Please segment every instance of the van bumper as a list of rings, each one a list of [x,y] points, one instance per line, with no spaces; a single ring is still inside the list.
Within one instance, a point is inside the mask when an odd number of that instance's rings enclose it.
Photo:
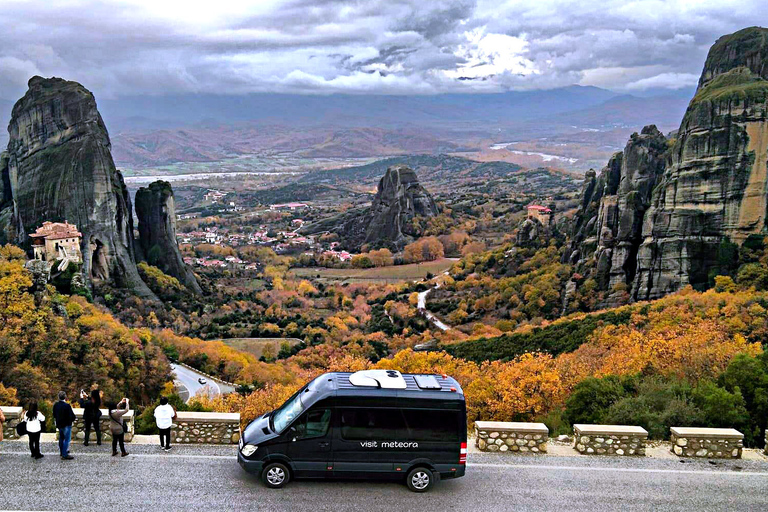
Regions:
[[[263,467],[263,461],[257,460],[250,460],[244,457],[240,451],[238,451],[238,462],[241,467],[247,472],[255,475],[259,475]]]
[[[435,469],[439,474],[441,479],[445,479],[463,477],[465,474],[466,465],[460,464],[458,465],[436,465]],[[455,468],[455,471],[451,470]]]

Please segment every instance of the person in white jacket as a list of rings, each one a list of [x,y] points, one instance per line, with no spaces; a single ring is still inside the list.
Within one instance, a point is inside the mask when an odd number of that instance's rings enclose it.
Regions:
[[[42,425],[45,420],[45,416],[38,411],[38,405],[36,401],[31,401],[28,405],[27,410],[23,416],[23,417],[26,422],[26,427],[31,455],[34,459],[40,459],[44,457],[40,451],[40,438],[42,430]]]
[[[176,416],[176,412],[172,406],[168,402],[167,397],[160,397],[160,405],[155,408],[154,414],[159,432],[160,441],[160,445],[163,450],[167,451],[171,449],[170,440],[170,433],[173,421]]]

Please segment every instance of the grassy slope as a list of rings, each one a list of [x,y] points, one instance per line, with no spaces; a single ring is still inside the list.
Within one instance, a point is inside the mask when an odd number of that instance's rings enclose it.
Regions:
[[[468,341],[444,346],[444,350],[454,356],[477,362],[492,360],[508,361],[527,352],[546,352],[554,355],[575,350],[588,339],[594,330],[606,324],[619,325],[628,324],[633,307],[623,307],[617,309],[583,316],[576,318],[558,320],[544,327],[538,327],[526,332],[515,332],[496,337]]]
[[[275,355],[279,350],[281,344],[286,340],[292,347],[301,341],[294,338],[234,338],[218,340],[230,347],[240,351],[249,353],[258,358],[262,357],[263,350],[267,345],[271,345],[274,349]]]

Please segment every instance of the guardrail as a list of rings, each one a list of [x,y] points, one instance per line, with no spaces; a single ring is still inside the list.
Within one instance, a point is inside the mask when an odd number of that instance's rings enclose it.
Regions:
[[[645,456],[648,433],[645,429],[639,426],[619,425],[606,425],[576,424],[573,426],[574,432],[574,447],[579,453],[589,455]]]
[[[546,453],[549,431],[545,424],[541,423],[507,422],[475,421],[476,447],[481,451],[495,452]]]
[[[3,434],[5,439],[18,439],[15,428],[21,420],[20,416],[22,411],[22,407],[16,407],[0,406],[0,409],[6,417],[6,421],[3,425]],[[85,428],[83,416],[83,409],[79,408],[73,408],[76,418],[72,426],[72,439],[85,440]],[[102,415],[99,422],[103,440],[107,441],[111,441],[111,433],[109,429],[109,418],[107,409],[101,409]],[[130,442],[134,434],[134,429],[133,427],[135,414],[133,410],[129,410],[123,417],[126,428],[125,442]],[[91,431],[90,440],[96,441],[95,431]]]
[[[240,439],[240,413],[180,412],[174,422],[175,426],[172,430],[171,436],[176,443],[189,444],[237,444]]]
[[[722,458],[729,458],[738,459],[742,457],[743,443],[743,433],[731,428],[706,428],[672,427],[670,439],[673,445],[672,452],[681,457]]]

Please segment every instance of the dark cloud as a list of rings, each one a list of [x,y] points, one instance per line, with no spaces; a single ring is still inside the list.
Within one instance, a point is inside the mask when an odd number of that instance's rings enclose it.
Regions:
[[[430,93],[452,91],[498,91],[510,88],[549,88],[577,83],[630,91],[647,89],[687,87],[695,83],[708,47],[721,35],[752,25],[768,25],[768,15],[760,0],[702,0],[691,2],[651,0],[586,2],[569,0],[268,0],[238,3],[195,0],[54,0],[47,2],[4,0],[0,15],[0,97],[14,98],[23,92],[31,74],[56,75],[78,80],[105,98],[126,94],[286,92],[307,93],[357,92],[362,93]]]

